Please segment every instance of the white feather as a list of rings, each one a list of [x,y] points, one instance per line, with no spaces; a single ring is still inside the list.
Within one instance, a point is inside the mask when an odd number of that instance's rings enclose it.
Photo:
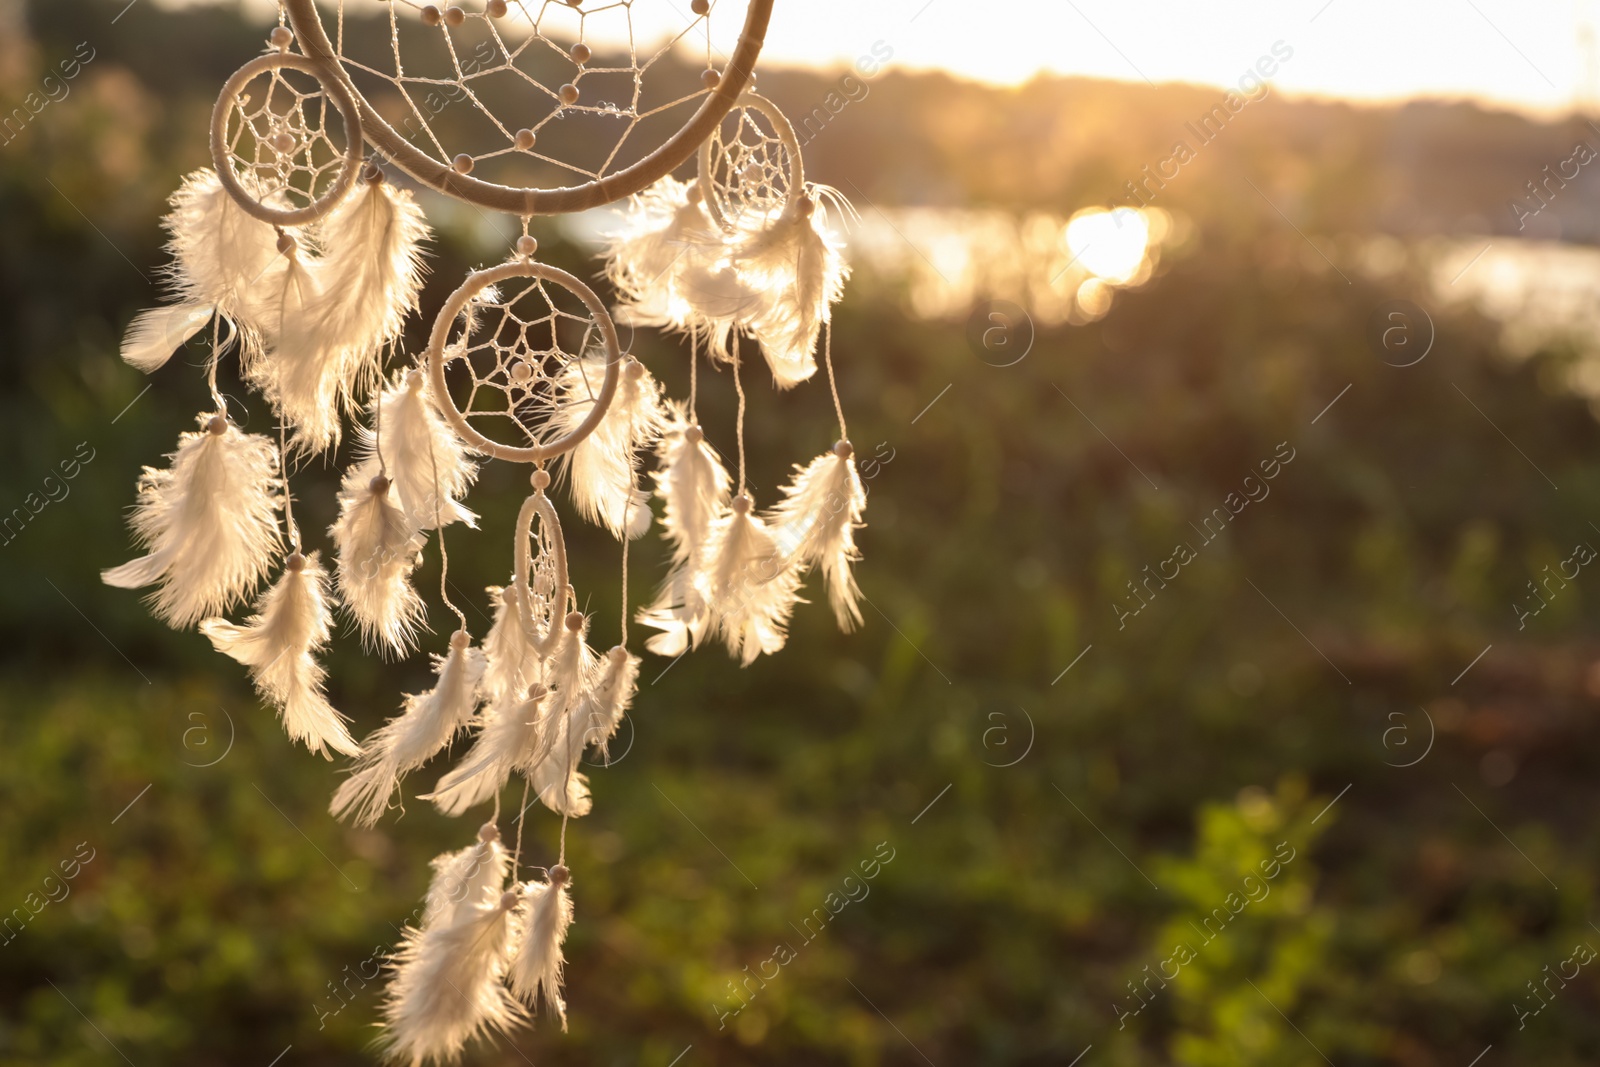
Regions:
[[[177,350],[202,329],[211,318],[214,310],[212,306],[185,303],[142,311],[131,320],[124,334],[120,352],[122,360],[144,373],[151,373],[163,366]]]
[[[383,816],[404,775],[424,765],[466,726],[477,706],[477,694],[486,663],[482,651],[471,647],[463,630],[452,637],[450,653],[443,657],[435,657],[436,686],[427,693],[406,695],[402,713],[388,721],[361,744],[360,755],[350,777],[336,791],[329,810],[338,819],[353,813],[356,826],[372,826]]]
[[[429,863],[434,872],[427,894],[421,926],[425,929],[452,924],[471,915],[475,908],[495,902],[506,879],[511,858],[500,842],[499,829],[491,822],[479,827],[477,843],[457,851],[439,855]]]
[[[861,527],[866,497],[853,454],[842,457],[831,450],[804,467],[795,465],[793,477],[783,490],[784,497],[767,518],[779,546],[799,569],[820,566],[839,626],[847,632],[862,624],[858,603],[860,595],[851,566],[862,557],[854,541],[854,530]]]
[[[472,746],[459,765],[442,777],[433,792],[424,796],[446,815],[458,816],[470,808],[493,797],[504,785],[513,771],[538,755],[546,728],[545,689],[535,683],[525,698],[506,695],[488,708]]]
[[[647,495],[637,487],[636,452],[653,444],[660,434],[666,419],[659,385],[639,361],[629,358],[619,370],[618,382],[609,406],[592,432],[560,459],[570,479],[574,503],[583,519],[605,526],[615,537],[635,539],[646,533],[653,518]],[[551,424],[557,434],[574,431],[588,415],[604,381],[607,366],[603,357],[588,356],[565,366],[558,384],[562,398]]]
[[[785,643],[787,622],[798,599],[800,576],[790,559],[786,559],[764,522],[752,512],[741,514],[730,508],[715,524],[698,583],[704,592],[714,631],[726,642],[730,651],[747,667],[762,653],[776,653]]]
[[[411,649],[418,627],[424,623],[425,605],[408,581],[425,540],[393,498],[392,489],[373,462],[353,467],[344,477],[340,499],[340,516],[330,529],[337,551],[337,584],[341,599],[358,624],[364,639],[399,655]]]
[[[519,896],[509,893],[490,904],[474,904],[455,921],[417,928],[408,926],[391,964],[394,973],[382,1007],[383,1021],[379,1042],[387,1061],[418,1067],[428,1060],[455,1062],[468,1041],[487,1032],[504,1032],[526,1020],[526,1014],[502,985],[510,951],[511,911]]]
[[[514,694],[524,694],[534,679],[537,659],[524,624],[523,612],[518,608],[518,593],[515,585],[504,587],[487,587],[494,610],[494,620],[484,642],[484,651],[487,661],[482,683],[485,696],[492,705]]]
[[[522,925],[520,939],[510,965],[508,977],[513,992],[531,1009],[536,1007],[538,999],[542,996],[546,1006],[560,1018],[563,1031],[567,1028],[565,1000],[562,995],[563,944],[573,918],[573,906],[563,868],[558,868],[549,882],[527,882],[522,888],[523,901],[528,905],[528,914]]]
[[[251,313],[266,334],[266,353],[247,368],[247,377],[294,427],[297,445],[318,452],[338,441],[341,410],[352,408],[360,396],[378,381],[384,349],[399,337],[407,311],[414,304],[421,280],[421,242],[428,234],[426,222],[409,194],[381,182],[366,185],[321,221],[312,235],[323,249],[320,256],[303,258],[305,277],[283,287],[284,298],[274,295],[265,306]],[[302,255],[287,255],[291,271]]]
[[[213,170],[206,168],[190,173],[170,200],[171,210],[163,222],[170,235],[168,247],[175,259],[170,271],[179,304],[213,308],[236,323],[243,334],[243,359],[248,366],[258,354],[258,332],[251,318],[252,295],[260,285],[272,286],[271,272],[283,269],[275,227],[246,213],[226,190]]]
[[[760,298],[726,263],[725,237],[711,220],[693,183],[681,183],[667,175],[633,198],[623,228],[607,237],[607,272],[623,300],[618,315],[623,324],[675,329],[696,335],[717,358],[728,359],[728,339],[741,317],[760,305]]]
[[[604,762],[609,763],[609,746],[636,694],[640,660],[619,644],[610,650],[585,696],[578,724],[582,744],[593,746]]]
[[[551,691],[540,742],[536,753],[523,763],[522,768],[542,803],[556,813],[576,817],[587,815],[592,808],[585,775],[576,771],[586,743],[585,734],[589,710],[588,697],[594,678],[596,657],[585,641],[586,619],[580,630],[564,629],[558,649],[548,662],[546,679]]]
[[[476,466],[468,457],[462,442],[440,416],[421,372],[415,369],[400,377],[375,400],[371,414],[374,429],[359,428],[360,454],[367,461],[380,455],[398,502],[415,528],[422,531],[458,521],[476,529],[476,516],[459,503],[478,474]]]
[[[701,569],[714,518],[727,506],[731,479],[715,451],[695,426],[699,440],[691,440],[691,425],[681,405],[670,401],[670,414],[657,448],[660,467],[653,475],[657,493],[665,502],[661,523],[663,535],[672,546],[672,566],[653,604],[639,613],[638,622],[664,631],[650,638],[646,647],[660,655],[677,656],[700,640],[706,617],[704,596],[694,581]]]
[[[149,598],[154,614],[177,628],[186,628],[202,618],[225,612],[249,595],[266,574],[281,545],[275,513],[281,503],[275,444],[264,436],[243,434],[236,426],[219,422],[221,434],[204,430],[182,434],[168,470],[144,467],[130,524],[138,541],[149,550],[148,555],[101,573],[106,584],[129,589],[157,585]],[[198,419],[204,427],[221,417],[201,414]]]
[[[201,621],[200,628],[216,649],[250,668],[251,677],[262,697],[276,707],[290,739],[304,743],[311,752],[332,758],[330,750],[352,756],[360,750],[346,728],[347,718],[331,706],[322,692],[327,670],[315,659],[330,636],[330,615],[327,599],[327,579],[316,552],[302,558],[301,568],[287,567],[277,582],[258,599],[255,615],[239,626],[217,617]]]
[[[840,247],[826,227],[824,213],[817,209],[808,214],[790,207],[773,220],[756,220],[738,241],[732,258],[740,278],[762,297],[760,305],[741,321],[760,343],[778,388],[788,388],[812,376],[817,368],[813,354],[821,327],[831,317],[831,307],[841,296],[849,271]]]

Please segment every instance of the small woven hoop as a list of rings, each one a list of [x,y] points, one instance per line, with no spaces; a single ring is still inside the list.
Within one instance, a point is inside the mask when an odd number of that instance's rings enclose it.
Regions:
[[[224,85],[213,110],[210,138],[210,148],[215,170],[222,184],[244,210],[258,219],[279,227],[300,226],[320,218],[344,197],[361,166],[364,149],[359,110],[354,99],[342,83],[326,77],[319,65],[304,56],[274,52],[251,60],[234,73]],[[333,102],[341,117],[347,142],[343,164],[332,186],[310,204],[302,208],[287,210],[270,207],[255,199],[243,185],[234,170],[227,140],[227,120],[243,87],[260,74],[279,68],[288,68],[305,73],[316,79],[323,93]]]
[[[608,409],[618,382],[622,356],[615,326],[599,297],[579,279],[559,268],[525,259],[515,260],[470,274],[439,310],[430,338],[428,357],[431,387],[440,410],[459,436],[478,452],[512,462],[540,463],[571,450],[594,430]],[[448,392],[445,371],[449,333],[470,299],[486,288],[513,278],[529,278],[556,284],[577,296],[584,304],[599,328],[606,351],[606,370],[601,389],[585,419],[569,433],[546,444],[519,447],[502,444],[484,436],[469,423]]]
[[[729,115],[741,110],[754,111],[768,120],[789,157],[789,188],[785,203],[785,213],[793,209],[804,189],[804,171],[800,148],[793,126],[773,102],[753,91],[747,91],[740,96]],[[698,179],[707,213],[724,231],[731,232],[736,228],[736,222],[725,215],[718,198],[713,192],[712,171],[712,137],[708,136],[701,144],[698,155]]]

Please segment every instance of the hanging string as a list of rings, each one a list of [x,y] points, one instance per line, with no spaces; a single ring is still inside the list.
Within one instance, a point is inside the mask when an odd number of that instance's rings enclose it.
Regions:
[[[732,372],[737,394],[737,437],[739,476],[739,493],[744,495],[746,484],[745,423],[746,399],[740,375],[740,362],[739,335],[735,332],[732,351]]]
[[[839,424],[839,434],[841,440],[848,440],[845,420],[831,356],[831,318],[824,326],[824,360],[831,392]]]
[[[445,528],[442,518],[441,488],[434,445],[430,436],[429,445],[429,455],[433,481],[435,522],[441,559],[440,596],[446,607],[458,618],[460,631],[466,632],[468,628],[466,617],[450,598],[448,591],[448,555],[445,542]],[[425,396],[423,402],[428,402]]]
[[[212,349],[207,368],[207,382],[212,399],[219,413],[226,415],[226,403],[217,386],[217,370],[223,346],[220,337],[221,315],[213,312],[212,321]],[[230,342],[231,340],[231,323],[230,325]]]
[[[622,523],[624,534],[622,541],[621,564],[621,594],[620,643],[625,649],[628,639],[629,610],[628,589],[628,568],[630,540],[628,533],[628,512],[635,505],[630,493],[629,499],[625,505]]]
[[[531,783],[528,778],[524,777],[524,791],[519,811],[516,830],[516,838],[512,873],[514,881],[520,876],[520,855],[522,844],[524,816],[528,806],[528,795]]]
[[[299,553],[301,549],[300,534],[293,515],[292,504],[292,492],[287,463],[285,418],[280,414],[279,425],[279,453],[280,471],[283,483],[285,520],[293,552]]]
[[[688,404],[689,420],[691,424],[698,424],[696,409],[697,391],[698,339],[696,331],[690,331],[691,349],[690,386]]]

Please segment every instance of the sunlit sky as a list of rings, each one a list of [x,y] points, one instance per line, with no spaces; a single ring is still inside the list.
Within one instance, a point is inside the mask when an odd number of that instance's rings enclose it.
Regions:
[[[777,0],[763,62],[812,66],[849,63],[881,41],[892,52],[891,69],[941,69],[990,83],[1017,84],[1043,72],[1158,83],[1180,81],[1229,87],[1279,40],[1294,51],[1272,79],[1284,94],[1382,101],[1412,98],[1467,98],[1547,115],[1600,100],[1599,0],[1224,0],[1212,4],[1190,0],[904,0]],[[677,1],[637,0],[634,11],[641,24],[658,8],[669,23],[681,18]],[[350,8],[378,7],[377,0],[345,0]],[[274,3],[253,0],[270,19]],[[471,10],[480,0],[461,0]],[[722,1],[743,10],[739,0]]]
[[[981,4],[944,0],[778,0],[765,55],[772,60],[807,62],[853,55],[881,39],[894,49],[894,64],[909,68],[939,67],[991,82],[1019,83],[1042,71],[1151,82],[1184,81],[1229,86],[1279,39],[1294,50],[1272,81],[1283,92],[1375,100],[1417,97],[1467,97],[1540,112],[1561,111],[1596,97],[1594,41],[1600,3],[1594,0],[1235,0],[1213,3],[1178,0],[996,0]]]

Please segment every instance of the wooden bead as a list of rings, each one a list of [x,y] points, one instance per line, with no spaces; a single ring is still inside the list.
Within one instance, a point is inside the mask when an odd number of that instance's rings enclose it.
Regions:
[[[518,130],[514,136],[514,143],[516,148],[525,151],[532,149],[536,141],[536,136],[533,130],[526,128]]]
[[[580,42],[572,46],[569,53],[573,61],[581,65],[588,62],[592,54],[591,50],[587,45]]]
[[[517,239],[516,250],[519,256],[529,258],[536,254],[538,247],[538,240],[530,235],[524,234]],[[516,367],[526,367],[526,363],[519,363]],[[515,366],[513,371],[515,375]]]
[[[561,85],[558,91],[559,98],[563,104],[568,105],[574,104],[578,101],[580,94],[578,87],[572,83],[568,83]]]
[[[297,551],[286,558],[285,563],[286,570],[292,573],[299,573],[303,571],[306,563],[306,557]]]
[[[530,482],[533,487],[538,490],[543,490],[549,487],[551,481],[551,477],[548,471],[541,468],[535,470],[530,477]]]
[[[466,18],[466,13],[460,6],[452,5],[445,9],[444,14],[444,20],[447,25],[453,27],[458,27],[462,25]]]
[[[704,88],[708,90],[715,89],[720,84],[721,76],[715,69],[706,69],[700,74],[700,79]]]
[[[709,12],[710,6],[709,0],[692,0],[690,5],[692,13],[698,16],[704,16]]]
[[[294,38],[293,32],[286,26],[278,26],[273,29],[269,37],[270,43],[280,50],[287,50]]]
[[[513,381],[519,384],[524,384],[530,380],[533,372],[531,367],[526,361],[518,360],[511,365],[510,376]]]
[[[576,611],[569,612],[565,618],[565,625],[568,630],[575,633],[582,629],[584,621],[583,613]]]
[[[453,169],[457,172],[464,175],[470,173],[474,165],[474,161],[472,156],[466,153],[462,153],[455,156],[452,163]]]
[[[834,445],[832,450],[837,457],[842,458],[849,458],[853,452],[853,446],[849,440],[841,440]]]
[[[221,414],[217,414],[210,419],[207,425],[207,429],[210,434],[219,436],[227,432],[228,424],[226,417]]]
[[[733,512],[738,515],[745,515],[751,510],[752,504],[751,498],[747,494],[741,493],[733,498],[731,505]]]
[[[489,0],[485,8],[485,13],[492,18],[502,18],[507,14],[508,6],[506,0]]]
[[[436,26],[440,25],[442,18],[440,10],[437,6],[429,4],[422,7],[420,11],[420,15],[423,22],[427,25],[432,26]]]

